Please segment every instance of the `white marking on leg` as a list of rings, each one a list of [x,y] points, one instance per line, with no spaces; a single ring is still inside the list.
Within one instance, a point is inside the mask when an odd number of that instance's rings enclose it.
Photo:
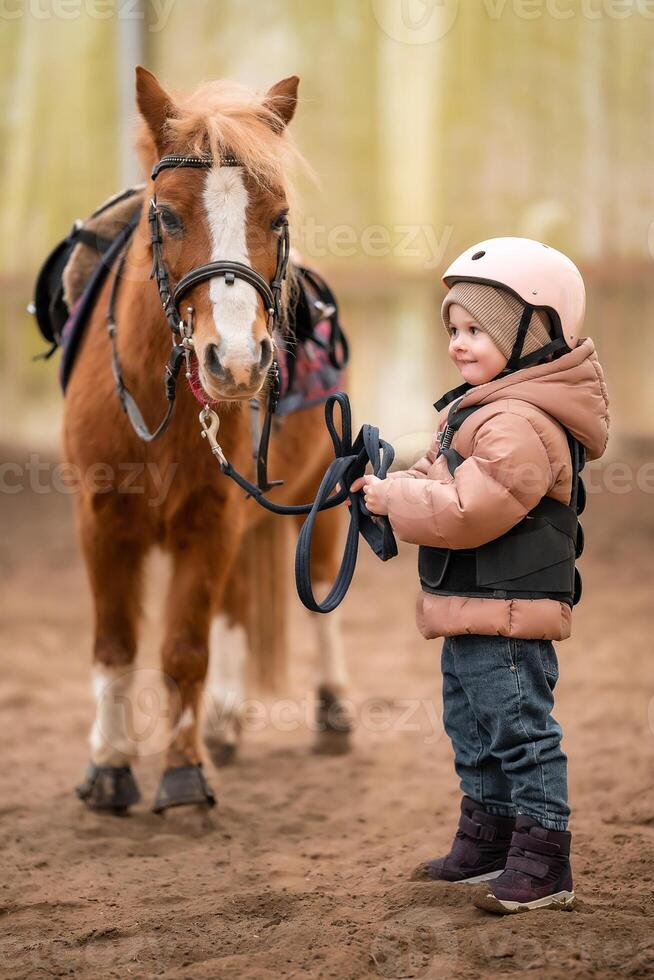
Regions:
[[[134,671],[121,667],[114,668],[96,664],[92,669],[92,688],[96,703],[96,717],[90,733],[91,758],[94,763],[101,766],[121,766],[127,764],[134,753],[134,745],[128,733],[134,722],[130,691]]]
[[[231,260],[250,265],[246,239],[248,195],[241,167],[219,167],[211,168],[207,175],[204,192],[204,201],[212,242],[211,261]],[[252,329],[260,299],[255,289],[244,281],[237,278],[231,285],[227,285],[223,276],[210,279],[209,294],[213,307],[214,322],[222,343],[220,347],[221,356],[228,357],[231,362],[242,360],[249,366],[258,360],[258,346],[255,342]]]
[[[325,686],[334,691],[343,692],[348,684],[348,675],[342,636],[340,609],[328,615],[312,613],[317,637],[319,654],[317,684]],[[316,588],[317,593],[321,591],[319,583]]]
[[[178,722],[178,728],[180,731],[190,729],[194,724],[195,718],[193,710],[190,706],[186,706]]]
[[[237,743],[240,733],[240,717],[245,694],[244,685],[244,676],[247,651],[247,638],[244,628],[239,625],[228,628],[226,616],[220,615],[215,618],[211,627],[209,645],[210,649],[206,693],[207,701],[204,722],[205,735],[220,735],[226,742]]]

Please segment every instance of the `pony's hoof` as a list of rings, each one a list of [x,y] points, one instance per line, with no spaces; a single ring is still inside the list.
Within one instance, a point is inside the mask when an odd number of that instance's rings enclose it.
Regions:
[[[232,764],[236,761],[237,751],[237,743],[233,741],[228,741],[216,735],[209,735],[204,737],[204,743],[207,750],[213,763],[218,769]]]
[[[325,755],[340,755],[348,753],[352,745],[350,740],[352,725],[348,711],[336,693],[326,686],[322,686],[318,689],[317,726],[317,735],[314,749],[315,753]]]
[[[180,806],[202,804],[212,808],[216,803],[216,798],[204,775],[201,765],[189,764],[166,769],[161,777],[152,812],[161,813],[170,808]]]
[[[109,812],[117,815],[122,815],[126,813],[129,806],[136,804],[140,800],[141,795],[130,765],[118,767],[100,766],[90,763],[85,774],[84,782],[75,788],[76,794],[86,805],[90,810]]]
[[[351,740],[349,731],[335,731],[327,730],[318,733],[313,748],[313,754],[334,756],[348,754],[351,749]]]

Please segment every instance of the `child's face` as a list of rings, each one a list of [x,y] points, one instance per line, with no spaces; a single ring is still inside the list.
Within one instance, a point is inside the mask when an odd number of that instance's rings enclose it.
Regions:
[[[472,385],[484,384],[496,376],[507,365],[507,360],[486,332],[461,305],[454,303],[449,307],[450,327],[450,339],[448,351],[450,357],[466,382]]]

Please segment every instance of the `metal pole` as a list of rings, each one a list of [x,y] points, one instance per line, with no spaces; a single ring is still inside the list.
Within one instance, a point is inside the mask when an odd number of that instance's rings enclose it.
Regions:
[[[145,49],[146,16],[142,0],[133,1],[119,0],[117,7],[117,30],[116,34],[117,56],[117,129],[120,187],[126,187],[142,181],[142,176],[133,145],[134,128],[136,119],[134,71],[137,64],[143,64]]]

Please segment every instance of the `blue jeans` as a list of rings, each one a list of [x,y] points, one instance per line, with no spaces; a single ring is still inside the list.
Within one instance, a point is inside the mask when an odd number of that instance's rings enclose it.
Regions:
[[[504,816],[519,813],[530,816],[548,829],[565,831],[570,812],[567,802],[567,759],[560,746],[562,730],[552,716],[553,692],[558,676],[558,661],[551,641],[468,634],[444,638],[442,655],[444,727],[453,745],[456,769],[463,793],[484,805],[489,812]]]

